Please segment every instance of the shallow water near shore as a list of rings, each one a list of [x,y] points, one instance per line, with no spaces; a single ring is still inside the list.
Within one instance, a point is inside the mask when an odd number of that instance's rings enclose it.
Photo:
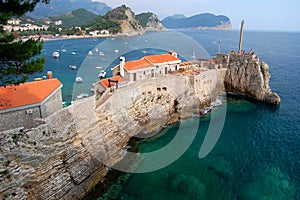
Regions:
[[[261,60],[269,64],[269,70],[272,76],[270,82],[271,89],[280,95],[282,102],[280,106],[272,106],[257,102],[231,97],[227,98],[227,110],[225,124],[221,135],[216,145],[207,157],[198,159],[198,153],[209,126],[211,115],[218,115],[218,108],[206,117],[200,119],[196,117],[188,119],[164,129],[162,133],[153,138],[138,143],[141,152],[150,152],[158,149],[169,143],[176,134],[179,126],[187,126],[186,134],[189,134],[188,127],[199,126],[195,140],[182,157],[167,167],[158,171],[141,174],[132,174],[123,181],[117,182],[112,189],[113,196],[104,196],[113,199],[294,199],[300,199],[300,109],[298,103],[300,102],[299,75],[300,58],[298,54],[300,50],[300,33],[250,32],[246,31],[244,35],[244,46],[246,50],[252,48]],[[221,52],[227,52],[232,48],[236,49],[238,45],[238,31],[201,31],[181,31],[204,46],[210,55],[214,55],[218,51],[217,41],[221,39]],[[59,61],[49,57],[45,66],[61,76],[64,87],[64,99],[68,99],[76,76],[75,71],[66,70],[61,72],[53,64],[62,62],[63,56]],[[82,40],[58,41],[45,42],[45,49],[52,54],[50,47],[54,49],[68,42],[72,48],[78,46],[85,56],[78,57],[78,65],[82,62],[89,49],[94,48],[98,43],[91,39],[84,39],[85,47],[81,47]],[[70,60],[65,61],[67,66],[76,59],[70,55]],[[102,199],[101,195],[86,197],[90,199]],[[135,52],[133,56],[144,55],[140,52]],[[100,183],[95,189],[102,187]]]

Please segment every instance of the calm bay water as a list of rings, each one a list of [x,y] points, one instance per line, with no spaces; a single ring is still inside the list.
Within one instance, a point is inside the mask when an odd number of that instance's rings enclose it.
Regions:
[[[193,143],[183,156],[171,165],[158,171],[142,174],[131,174],[127,181],[115,184],[111,192],[104,196],[113,199],[294,199],[300,199],[300,109],[298,105],[300,98],[299,80],[300,54],[300,33],[256,32],[246,31],[244,35],[244,49],[248,50],[252,48],[261,60],[269,64],[269,69],[272,76],[270,82],[271,88],[280,95],[282,102],[279,108],[261,103],[248,101],[231,97],[227,97],[227,111],[225,124],[220,138],[211,153],[203,159],[198,159],[198,153],[208,128],[211,116],[218,114],[218,109],[207,117],[201,118],[196,138]],[[63,95],[65,100],[71,100],[72,89],[77,72],[69,69],[68,65],[75,65],[80,66],[86,57],[88,51],[94,49],[103,39],[82,39],[78,40],[50,41],[45,43],[43,54],[47,57],[46,70],[51,70],[64,83]],[[217,40],[221,40],[221,52],[227,52],[231,49],[237,49],[239,35],[238,31],[181,31],[185,34],[200,43],[210,55],[214,55],[218,50]],[[192,118],[167,128],[157,137],[143,141],[139,145],[142,152],[150,152],[158,149],[167,144],[174,136],[181,125],[187,126],[185,134],[189,134],[189,127],[198,126],[199,118]],[[57,49],[66,49],[66,52],[61,52],[61,57],[57,59],[52,58],[52,52]],[[126,56],[135,59],[142,57],[141,51],[134,51]],[[101,199],[101,196],[90,195],[88,199]],[[160,53],[160,51],[148,49],[149,53]],[[71,55],[72,51],[76,51],[77,55]],[[97,80],[97,75],[90,82]],[[93,67],[99,64],[94,63]]]

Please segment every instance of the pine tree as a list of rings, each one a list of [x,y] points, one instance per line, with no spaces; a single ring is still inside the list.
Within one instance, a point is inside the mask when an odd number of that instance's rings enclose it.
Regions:
[[[28,80],[28,76],[35,73],[43,71],[43,67],[45,62],[45,58],[37,58],[36,56],[40,54],[43,46],[43,42],[39,39],[37,40],[29,39],[25,41],[20,40],[16,38],[16,34],[8,33],[3,29],[9,19],[13,17],[18,17],[23,15],[27,12],[33,11],[37,3],[41,2],[45,3],[49,3],[50,0],[0,0],[0,86],[6,86],[12,84],[19,84],[24,82]]]

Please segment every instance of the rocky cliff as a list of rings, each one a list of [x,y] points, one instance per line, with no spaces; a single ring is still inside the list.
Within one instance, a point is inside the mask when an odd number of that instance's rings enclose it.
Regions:
[[[224,60],[224,58],[219,58],[220,62],[226,65],[227,71],[224,82],[226,91],[233,94],[238,95],[249,97],[257,100],[273,104],[279,104],[281,100],[279,96],[271,91],[269,84],[270,77],[269,68],[267,64],[259,61],[259,59],[256,55],[252,53],[247,55],[229,54],[229,57]]]
[[[165,31],[166,29],[162,24],[158,18],[159,17],[155,14],[150,12],[146,13],[144,13],[137,15],[136,14],[136,18],[142,26],[146,31]]]
[[[129,8],[124,5],[119,7],[118,7],[108,12],[106,15],[109,19],[113,19],[119,21],[121,25],[121,34],[130,36],[143,34],[147,31],[164,31],[165,29],[164,27],[155,14],[151,13],[144,13],[137,15]]]
[[[235,94],[250,97],[258,100],[276,104],[280,102],[279,96],[271,91],[269,84],[270,75],[268,71],[268,65],[259,61],[255,54],[241,55],[232,52],[231,54],[217,54],[217,62],[212,62],[214,69],[206,70],[194,69],[161,77],[142,80],[131,83],[112,92],[108,90],[103,94],[99,91],[100,87],[95,84],[95,96],[77,101],[70,106],[59,111],[45,119],[42,125],[29,130],[16,129],[0,132],[0,141],[1,145],[0,154],[0,199],[79,199],[86,195],[96,184],[101,183],[111,167],[123,160],[130,138],[137,135],[144,137],[152,133],[157,133],[163,125],[172,123],[202,112],[204,107],[210,104],[219,93],[226,91]]]
[[[80,199],[94,186],[102,180],[112,166],[122,160],[124,151],[130,138],[138,134],[147,134],[159,131],[162,125],[175,122],[180,119],[192,116],[192,114],[199,114],[204,105],[208,104],[219,92],[224,91],[223,84],[226,69],[211,70],[189,75],[169,75],[165,77],[139,81],[117,90],[112,93],[108,91],[101,96],[92,97],[78,101],[72,105],[57,112],[46,119],[43,124],[36,128],[28,130],[15,129],[0,133],[1,151],[0,158],[0,195],[1,199]]]

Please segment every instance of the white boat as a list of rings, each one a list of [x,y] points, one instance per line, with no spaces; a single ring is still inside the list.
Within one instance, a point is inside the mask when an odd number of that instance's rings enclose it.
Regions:
[[[117,49],[115,49],[114,52],[117,53],[120,51]]]
[[[104,56],[104,52],[100,51],[99,54],[100,56]]]
[[[70,65],[69,68],[73,70],[76,70],[77,68],[78,67],[74,65]]]
[[[222,101],[218,99],[214,102],[210,104],[214,107],[217,107],[222,105]]]
[[[145,54],[148,52],[144,50],[144,51],[141,52]]]
[[[76,55],[76,52],[72,52],[72,55]]]
[[[92,53],[94,52],[90,51],[89,50],[88,55],[92,56],[94,54]]]
[[[104,78],[106,76],[106,72],[103,70],[101,70],[98,76],[100,78]]]
[[[77,95],[77,99],[81,99],[89,96],[89,95],[85,93],[80,93],[82,94]]]
[[[210,107],[205,107],[203,112],[205,115],[209,113],[212,109],[212,106],[208,106]]]
[[[66,49],[63,49],[60,51],[65,52],[66,52]]]
[[[82,81],[84,80],[80,77],[76,77],[76,80],[74,80],[78,83],[84,82]]]
[[[53,56],[54,58],[58,58],[60,55],[58,51],[54,51],[56,52],[53,52]]]
[[[95,48],[95,52],[98,52],[99,51],[98,48]]]

